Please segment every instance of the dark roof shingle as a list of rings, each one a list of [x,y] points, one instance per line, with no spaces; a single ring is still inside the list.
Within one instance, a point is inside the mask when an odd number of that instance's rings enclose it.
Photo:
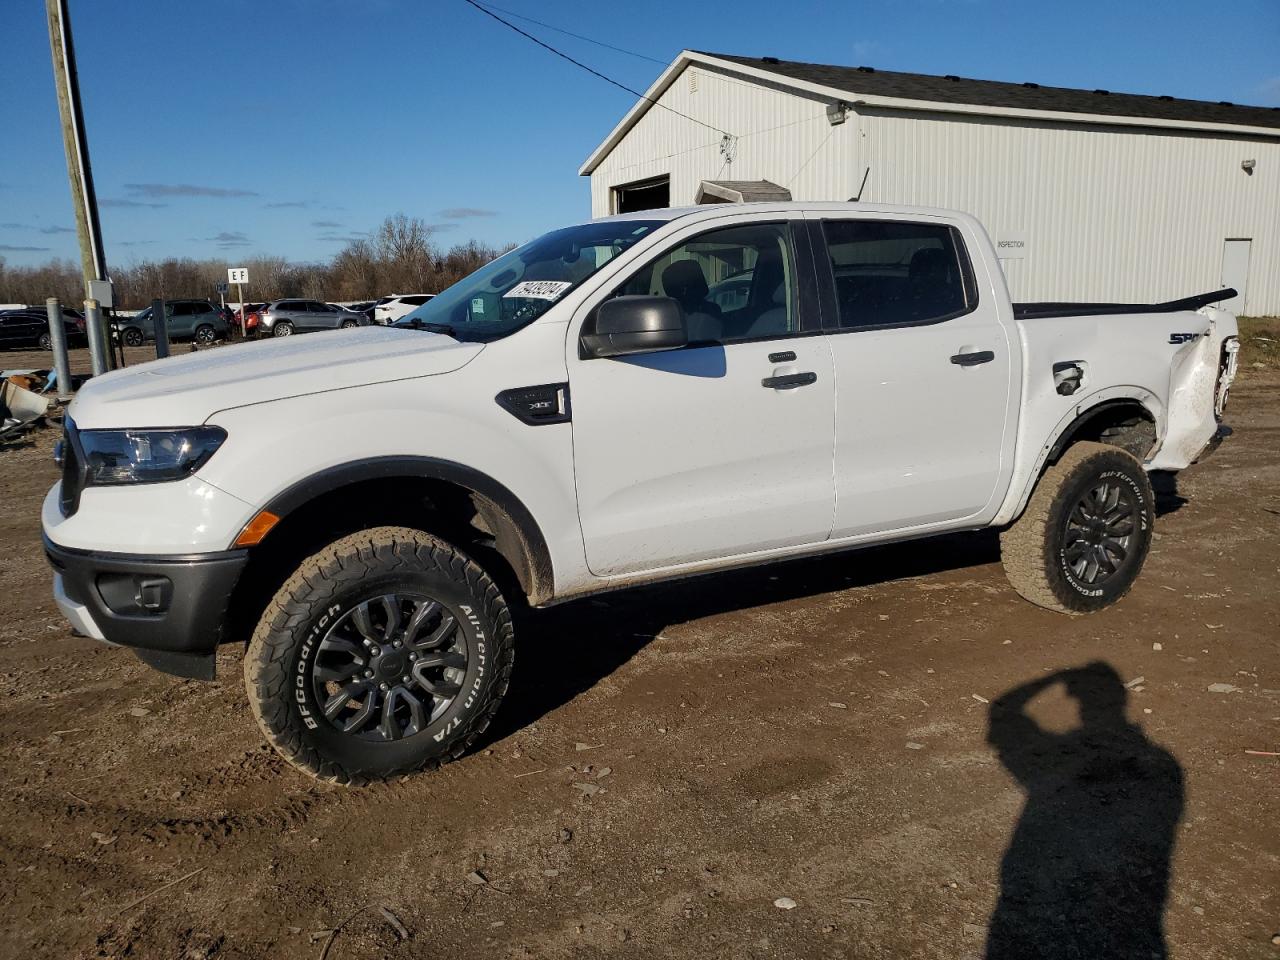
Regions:
[[[935,102],[1085,114],[1227,124],[1280,129],[1280,107],[1262,107],[1144,95],[1044,86],[1033,83],[1018,83],[885,71],[864,67],[845,67],[705,52],[709,56],[776,74],[782,77],[814,83],[857,95],[881,96]]]

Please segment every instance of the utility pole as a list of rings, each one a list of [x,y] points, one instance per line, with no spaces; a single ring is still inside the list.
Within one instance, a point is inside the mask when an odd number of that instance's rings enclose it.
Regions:
[[[53,65],[69,179],[76,221],[86,296],[95,296],[96,292],[89,289],[90,281],[107,281],[106,266],[88,148],[84,127],[69,14],[66,0],[45,0]],[[102,318],[101,337],[108,343],[109,333]]]

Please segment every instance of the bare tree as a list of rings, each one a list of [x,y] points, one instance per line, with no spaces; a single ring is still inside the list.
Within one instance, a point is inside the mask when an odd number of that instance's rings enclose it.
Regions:
[[[432,243],[433,230],[425,221],[401,213],[387,218],[369,237],[352,240],[327,263],[291,263],[284,257],[263,255],[245,258],[236,264],[248,267],[252,283],[245,293],[257,301],[301,296],[309,299],[360,300],[393,293],[437,293],[503,252],[473,240],[442,251]],[[228,262],[222,258],[205,259],[169,258],[110,267],[118,306],[129,309],[143,307],[153,298],[213,298],[215,285],[225,279]],[[77,304],[85,297],[79,265],[56,259],[34,267],[18,267],[0,260],[0,303],[42,304],[48,296],[57,296],[68,304]]]

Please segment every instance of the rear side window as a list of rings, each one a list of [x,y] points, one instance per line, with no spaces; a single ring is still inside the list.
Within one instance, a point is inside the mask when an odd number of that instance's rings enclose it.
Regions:
[[[401,298],[403,303],[415,306],[421,306],[431,297],[424,295],[415,295]]]
[[[833,276],[840,328],[845,329],[936,323],[967,313],[977,305],[976,288],[963,242],[957,230],[946,225],[891,221],[847,220],[824,222],[826,245]]]
[[[172,313],[176,316],[187,316],[192,315],[198,312],[195,304],[190,302],[179,302],[173,305]]]
[[[284,311],[298,311],[305,312],[306,309],[305,304],[299,301],[284,301],[278,304],[278,309]]]

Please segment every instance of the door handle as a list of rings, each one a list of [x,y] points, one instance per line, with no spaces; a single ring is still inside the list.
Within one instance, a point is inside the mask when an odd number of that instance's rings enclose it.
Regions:
[[[963,366],[974,366],[990,362],[994,359],[995,355],[993,351],[981,351],[955,354],[950,357],[950,363]]]
[[[817,379],[817,374],[813,372],[798,373],[769,377],[762,379],[761,383],[763,387],[775,389],[791,389],[815,383]]]

